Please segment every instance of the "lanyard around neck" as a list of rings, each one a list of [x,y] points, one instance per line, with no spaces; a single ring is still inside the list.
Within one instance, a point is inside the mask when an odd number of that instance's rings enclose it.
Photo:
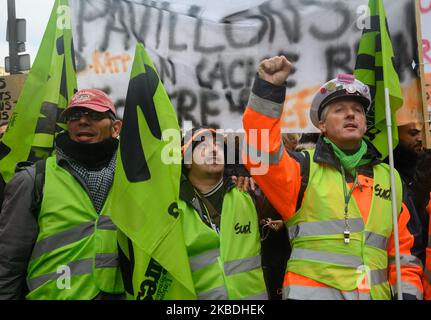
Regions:
[[[215,215],[219,215],[219,214],[209,200],[204,196],[202,194],[199,190],[195,189],[195,193],[200,200],[203,205],[204,209],[202,213],[203,213],[203,217],[202,218],[206,220],[209,226],[218,234],[220,233],[220,229],[211,217],[211,215],[210,211]]]
[[[358,177],[357,170],[355,170],[355,179],[353,184],[350,190],[348,192],[347,189],[347,183],[343,166],[341,166],[341,170],[343,182],[344,205],[344,213],[345,225],[344,238],[344,242],[349,245],[350,239],[350,233],[351,229],[349,224],[348,221],[348,205],[353,193],[353,191],[355,187],[358,182]]]

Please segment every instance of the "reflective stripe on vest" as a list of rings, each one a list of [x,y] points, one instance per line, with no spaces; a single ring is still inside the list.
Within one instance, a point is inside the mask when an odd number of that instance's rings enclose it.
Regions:
[[[348,208],[349,215],[347,219],[350,233],[350,242],[345,244],[343,234],[346,229],[344,214],[344,198],[341,173],[334,168],[314,162],[314,151],[310,151],[310,169],[309,180],[300,209],[286,222],[292,247],[292,253],[287,266],[287,272],[292,272],[315,280],[343,293],[355,291],[361,282],[365,273],[370,275],[366,278],[370,287],[370,294],[373,299],[390,299],[391,295],[387,272],[388,268],[387,246],[392,232],[392,205],[390,200],[374,191],[370,200],[371,205],[367,221],[364,225],[362,215],[353,196],[350,201]],[[373,167],[374,177],[374,189],[390,190],[390,178],[388,165],[380,164]],[[397,209],[401,210],[401,198],[402,190],[400,177],[396,173]],[[314,286],[310,286],[307,290],[313,290]]]
[[[97,253],[95,259],[95,267],[98,268],[115,268],[119,267],[119,257],[118,253]]]
[[[119,264],[117,248],[116,229],[109,216],[108,210],[111,197],[109,193],[99,216],[96,211],[90,198],[76,179],[63,168],[57,165],[55,157],[49,157],[46,162],[44,193],[38,218],[39,230],[38,238],[33,249],[27,272],[27,280],[30,290],[26,298],[31,299],[92,299],[101,291],[108,293],[118,294],[124,292]],[[67,277],[71,287],[67,290],[61,289],[56,280],[64,281]],[[60,193],[61,201],[57,198]]]
[[[95,221],[90,221],[78,226],[48,237],[36,243],[34,247],[30,261],[38,258],[44,254],[59,248],[78,241],[92,234],[94,230]],[[110,230],[114,231],[118,228],[114,225],[109,217],[105,216],[101,216],[98,221],[97,227],[101,230]]]
[[[64,266],[59,267],[68,267],[70,271],[70,276],[74,276],[86,274],[90,274],[92,271],[92,264],[93,262],[91,258],[87,259],[74,261]],[[57,280],[61,274],[61,273],[54,272],[54,273],[45,274],[31,279],[27,279],[27,285],[30,291],[32,291],[38,288],[47,282],[53,280]],[[63,270],[63,268],[60,269]]]
[[[389,239],[389,238],[382,235],[371,232],[365,232],[365,244],[369,246],[384,250],[386,250],[388,245]]]
[[[410,283],[405,281],[401,281],[401,289],[403,294],[409,294],[414,296],[419,300],[423,300],[423,294],[417,287]],[[395,285],[391,285],[393,293],[397,293],[397,288]]]
[[[110,217],[106,216],[100,216],[98,220],[97,228],[101,230],[109,230],[116,231],[117,229],[117,228],[113,223]]]
[[[194,272],[204,268],[217,262],[217,259],[220,255],[220,251],[219,249],[215,249],[207,252],[203,254],[196,256],[190,257],[190,263],[191,271]]]
[[[70,272],[70,277],[75,276],[87,274],[91,274],[93,270],[92,264],[94,259],[88,258],[90,259],[77,260],[63,266],[59,266],[58,272],[47,274],[42,275],[31,279],[27,279],[27,285],[29,290],[33,291],[47,282],[52,280],[56,280],[63,275],[64,269],[65,271],[67,267]],[[95,261],[95,268],[118,267],[118,255],[112,254],[97,254]]]
[[[306,249],[302,249],[294,248],[291,254],[290,259],[301,259],[312,260],[334,264],[352,268],[357,268],[363,264],[362,259],[357,256],[338,254],[312,250]]]
[[[371,278],[370,282],[372,286],[381,284],[388,281],[388,269],[381,269],[379,270],[370,270],[370,274]]]
[[[249,107],[254,110],[254,111],[267,116],[273,118],[279,119],[283,111],[282,104],[279,104],[275,102],[269,101],[271,100],[266,100],[258,96],[253,93],[251,93],[249,98],[248,107]]]
[[[308,286],[294,285],[290,285],[283,288],[283,299],[310,300],[371,300],[370,292],[362,292],[357,290],[351,291],[341,291],[337,289],[333,288],[319,287]]]
[[[422,268],[423,268],[423,264],[421,260],[417,257],[413,255],[400,254],[400,265],[403,266],[418,266]],[[389,259],[389,263],[391,264],[395,264],[395,257],[390,257]]]
[[[324,221],[310,222],[303,222],[289,227],[288,230],[290,241],[298,237],[310,236],[314,236],[336,234],[342,234],[345,229],[345,219],[339,219],[337,220]],[[351,232],[359,232],[363,230],[364,226],[362,218],[357,218],[355,219],[349,219],[349,224],[351,228]]]
[[[256,269],[261,268],[261,256],[256,256],[249,258],[226,262],[224,265],[224,271],[226,275],[233,275],[239,273],[250,271]],[[193,273],[217,262],[217,259],[220,255],[220,249],[215,249],[207,252],[198,256],[190,257],[190,266]]]
[[[326,221],[310,222],[303,222],[296,225],[293,225],[288,228],[289,238],[291,241],[297,237],[312,236],[328,235],[335,234],[342,234],[345,229],[345,219],[339,219],[337,220]],[[365,241],[366,245],[372,246],[384,250],[386,250],[389,238],[372,232],[365,232]],[[357,218],[355,219],[349,219],[350,232],[361,232],[364,228],[363,218]]]
[[[233,275],[239,273],[246,272],[261,268],[261,256],[254,256],[256,257],[251,257],[244,259],[240,259],[233,261],[226,262],[224,265],[224,271],[226,275]]]
[[[38,258],[44,254],[50,252],[67,245],[76,242],[89,236],[94,232],[94,227],[95,221],[90,221],[75,227],[67,230],[53,235],[36,242],[32,254],[30,261],[34,260]]]
[[[192,207],[182,200],[179,201],[179,208],[182,213],[183,225],[186,245],[189,256],[192,275],[198,300],[199,299],[256,299],[267,298],[266,289],[261,266],[260,247],[260,238],[257,214],[251,196],[234,188],[225,194],[220,222],[220,234],[218,234],[201,220],[199,213]]]
[[[198,294],[197,296],[197,300],[226,300],[228,299],[228,295],[225,287],[223,286]]]

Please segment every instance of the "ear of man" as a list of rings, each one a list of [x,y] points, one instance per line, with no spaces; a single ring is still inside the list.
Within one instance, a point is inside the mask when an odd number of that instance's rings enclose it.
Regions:
[[[122,125],[122,121],[120,120],[116,120],[113,122],[112,129],[112,136],[113,138],[117,138],[119,135],[121,131]]]
[[[326,133],[326,125],[324,121],[325,120],[321,120],[319,123],[319,128],[323,135],[324,134]]]

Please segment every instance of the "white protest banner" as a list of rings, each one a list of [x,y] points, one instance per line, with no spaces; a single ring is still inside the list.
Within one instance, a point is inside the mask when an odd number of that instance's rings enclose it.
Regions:
[[[286,55],[296,67],[287,84],[287,97],[282,124],[286,132],[308,132],[317,131],[311,123],[308,115],[309,105],[315,91],[319,86],[339,73],[352,73],[355,64],[357,47],[364,26],[368,23],[367,0],[327,0],[323,1],[305,0],[234,1],[230,0],[207,1],[191,0],[156,1],[144,0],[72,0],[76,57],[78,61],[77,71],[79,87],[95,87],[107,90],[121,109],[124,103],[135,43],[139,41],[144,43],[156,66],[176,110],[181,124],[186,120],[191,120],[195,124],[209,125],[217,128],[238,129],[242,127],[242,113],[245,108],[259,61],[274,55]],[[408,0],[384,1],[396,56],[395,63],[403,87],[406,103],[418,105],[418,84],[413,62],[416,56],[414,1]]]

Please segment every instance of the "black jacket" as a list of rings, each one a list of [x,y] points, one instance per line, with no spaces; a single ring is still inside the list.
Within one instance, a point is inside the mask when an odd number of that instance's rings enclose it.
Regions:
[[[415,181],[415,175],[420,174],[417,170],[417,166],[420,156],[416,153],[400,145],[398,145],[394,150],[394,167],[399,173],[404,184],[408,200],[406,200],[410,213],[416,217],[420,221],[420,225],[422,236],[420,237],[421,245],[424,249],[420,252],[420,257],[425,265],[425,249],[427,245],[428,235],[429,216],[426,211],[426,207],[430,199],[430,192],[431,190],[425,189]],[[388,157],[384,162],[389,163]]]

